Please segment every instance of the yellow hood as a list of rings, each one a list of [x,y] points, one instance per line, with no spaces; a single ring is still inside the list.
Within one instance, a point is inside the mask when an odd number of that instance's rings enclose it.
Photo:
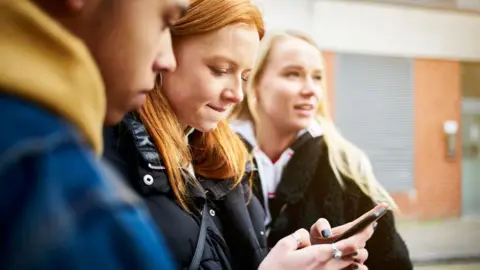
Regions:
[[[104,86],[100,73],[87,49],[84,44],[32,3],[26,0],[0,0],[0,91],[19,96],[41,105],[73,123],[82,133],[98,155],[102,154],[103,142],[102,130],[106,111],[106,102]]]

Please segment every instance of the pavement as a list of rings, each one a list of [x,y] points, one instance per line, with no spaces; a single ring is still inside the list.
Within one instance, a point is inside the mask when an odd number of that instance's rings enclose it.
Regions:
[[[463,264],[451,264],[424,266],[417,266],[416,265],[415,270],[479,270],[480,268],[480,264],[478,263],[465,263]]]
[[[452,270],[463,269],[474,270],[480,270],[480,218],[470,218],[468,219],[458,219],[435,221],[420,222],[410,221],[399,221],[397,225],[400,233],[404,239],[409,249],[412,260],[419,270],[441,270],[445,269]]]

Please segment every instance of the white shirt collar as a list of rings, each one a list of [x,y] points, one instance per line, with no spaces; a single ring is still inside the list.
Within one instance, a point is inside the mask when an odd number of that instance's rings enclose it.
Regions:
[[[254,134],[254,129],[252,121],[245,121],[237,120],[230,123],[231,128],[242,136],[247,142],[251,144],[254,149],[252,153],[256,161],[262,187],[266,217],[263,224],[268,225],[271,221],[271,214],[269,210],[269,197],[275,197],[275,191],[282,177],[284,167],[287,165],[294,153],[294,152],[291,148],[286,149],[275,163],[270,160],[267,155],[262,152],[258,147],[258,144]],[[314,137],[321,136],[323,133],[319,123],[315,121],[312,121],[311,125],[297,133],[297,138],[308,132]]]
[[[230,126],[233,130],[241,135],[252,147],[256,147],[258,145],[254,132],[253,122],[246,120],[235,120],[230,122]],[[323,131],[320,125],[317,121],[312,121],[310,125],[306,128],[302,130],[297,134],[297,138],[308,132],[314,137],[318,137],[323,135]]]

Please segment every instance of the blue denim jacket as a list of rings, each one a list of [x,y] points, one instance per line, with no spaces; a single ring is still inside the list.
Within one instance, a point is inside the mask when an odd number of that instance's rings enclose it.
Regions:
[[[120,182],[114,172],[105,164],[101,164],[87,146],[83,144],[74,128],[67,122],[48,111],[27,101],[0,93],[0,269],[12,270],[23,269],[86,269],[90,270],[99,269],[172,269],[171,260],[163,242],[140,200]]]

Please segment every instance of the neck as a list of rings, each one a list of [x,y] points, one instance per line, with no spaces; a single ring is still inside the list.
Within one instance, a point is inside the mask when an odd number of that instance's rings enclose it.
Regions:
[[[183,134],[187,143],[188,143],[188,139],[189,135],[195,130],[193,128],[187,125],[181,124],[180,125],[181,130],[183,130]]]
[[[263,152],[273,161],[278,160],[282,154],[294,141],[297,135],[298,131],[287,130],[279,128],[277,126],[267,119],[260,119],[261,125],[255,126],[258,145]]]

